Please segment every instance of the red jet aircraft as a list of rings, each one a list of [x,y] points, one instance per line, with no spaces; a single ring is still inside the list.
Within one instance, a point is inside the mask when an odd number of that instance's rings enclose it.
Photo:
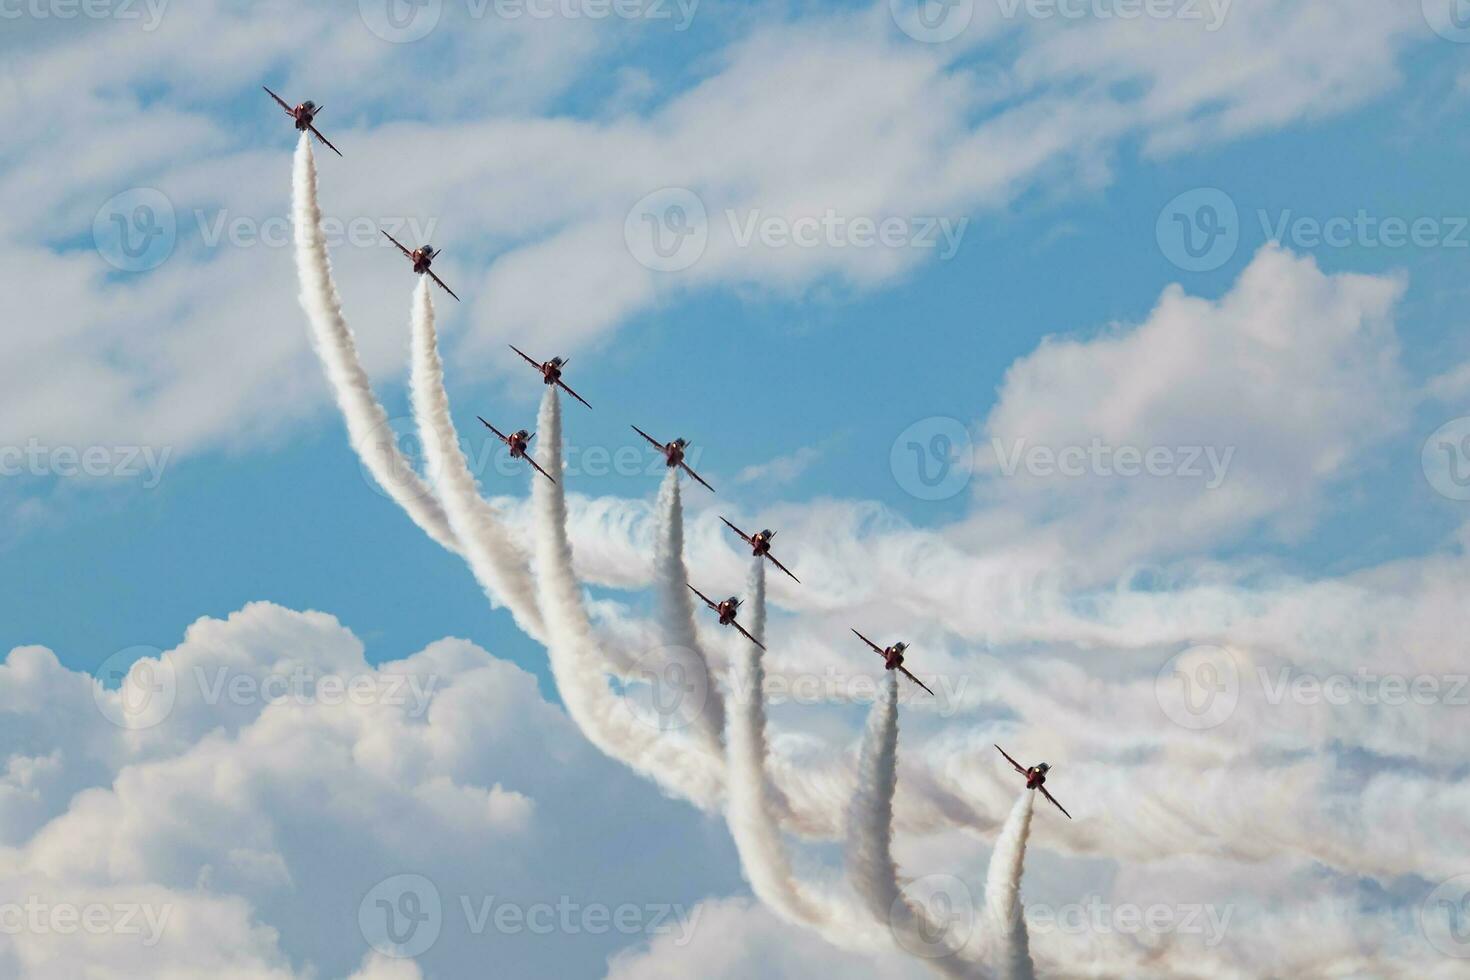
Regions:
[[[294,119],[295,128],[299,131],[308,131],[334,152],[341,156],[341,152],[314,127],[314,118],[322,111],[322,107],[317,106],[313,101],[307,101],[293,107],[282,99],[267,87],[262,86],[265,91],[279,104],[286,113]]]
[[[771,541],[777,532],[767,529],[761,531],[754,535],[748,535],[732,523],[721,516],[721,520],[736,534],[752,547],[752,555],[766,557],[782,571],[799,583],[799,579],[770,552]]]
[[[934,692],[903,666],[905,653],[908,644],[901,642],[887,648],[882,648],[855,629],[851,629],[855,635],[885,659],[885,669],[890,671],[897,670],[934,697]]]
[[[733,596],[717,604],[692,586],[686,586],[692,591],[712,609],[717,612],[720,624],[733,627],[749,640],[763,650],[767,648],[758,641],[735,620],[741,600]]]
[[[661,443],[634,425],[634,430],[649,442],[665,454],[667,468],[680,467],[702,485],[714,493],[714,488],[698,475],[684,460],[684,451],[688,444],[683,438],[679,438],[668,444]]]
[[[509,447],[511,457],[523,459],[545,477],[555,483],[555,479],[537,464],[527,453],[527,447],[535,434],[522,429],[508,436],[497,429],[481,417],[476,417]]]
[[[438,285],[459,302],[459,298],[431,269],[432,261],[443,251],[434,249],[429,244],[411,251],[385,231],[381,232],[407,257],[412,261],[414,272],[423,275],[427,275]]]
[[[546,362],[538,362],[513,345],[509,345],[516,353],[542,373],[544,384],[558,386],[580,402],[590,409],[591,405],[562,380],[562,370],[570,360],[559,357],[555,357]]]
[[[1044,785],[1050,768],[1049,764],[1043,762],[1029,768],[1024,768],[996,744],[995,746],[1017,771],[1026,777],[1027,788],[1033,790],[1039,789],[1046,798],[1050,801],[1070,819],[1070,815],[1066,810],[1046,789]]]

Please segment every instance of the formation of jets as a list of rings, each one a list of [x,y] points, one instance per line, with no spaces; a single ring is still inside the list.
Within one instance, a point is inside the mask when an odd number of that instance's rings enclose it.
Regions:
[[[310,133],[341,158],[341,152],[314,125],[322,107],[309,100],[294,106],[263,85],[266,92],[292,119],[296,130]],[[383,235],[409,259],[416,274],[425,275],[457,301],[459,297],[431,268],[440,251],[427,244],[411,250],[384,230]],[[689,443],[682,437],[664,444],[635,425],[633,429],[664,455],[666,467],[681,469],[713,494],[714,488],[689,466],[684,457]],[[541,363],[513,345],[512,350],[541,374],[544,384],[557,386],[590,410],[591,405],[563,380],[563,371],[569,360],[557,356]],[[899,642],[887,647],[881,647],[853,628],[853,633],[884,660],[885,670],[899,672],[932,696],[934,692],[904,666],[908,644]],[[688,588],[716,614],[720,625],[732,627],[752,643],[764,650],[765,646],[736,621],[742,600],[734,596],[717,603],[689,583]],[[528,447],[536,433],[521,429],[506,435],[482,417],[477,418],[507,447],[512,458],[523,459],[541,475],[555,483],[555,479],[529,456]],[[752,549],[752,556],[766,558],[795,582],[801,581],[771,553],[771,543],[776,534],[775,530],[765,529],[749,535],[723,516],[720,520]],[[1027,789],[1038,790],[1070,819],[1070,815],[1044,786],[1050,766],[1044,762],[1028,768],[1022,766],[997,745],[997,749],[1026,781]]]

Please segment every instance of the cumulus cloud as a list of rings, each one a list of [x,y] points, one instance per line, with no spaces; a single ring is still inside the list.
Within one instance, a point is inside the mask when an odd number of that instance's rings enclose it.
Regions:
[[[1280,530],[1300,529],[1315,520],[1325,490],[1360,466],[1367,453],[1404,428],[1412,406],[1412,382],[1400,364],[1393,312],[1406,284],[1398,277],[1323,273],[1314,261],[1269,244],[1260,251],[1230,292],[1217,301],[1191,297],[1179,285],[1168,287],[1147,319],[1137,326],[1115,325],[1094,338],[1051,338],[1009,368],[985,427],[976,462],[991,478],[980,485],[987,503],[1025,511],[1027,539],[1041,527],[1049,537],[1077,540],[1116,563],[1198,549],[1267,521]]]
[[[153,658],[154,679],[171,676],[172,710],[130,715],[150,724],[129,730],[114,723],[106,693],[38,647],[16,649],[0,667],[1,719],[12,751],[0,800],[0,874],[6,899],[0,958],[19,977],[98,975],[409,978],[464,975],[482,966],[486,948],[519,975],[593,971],[614,949],[696,926],[691,911],[704,889],[739,883],[733,860],[716,848],[704,873],[676,884],[648,861],[622,861],[606,853],[606,840],[621,840],[632,856],[657,838],[681,849],[698,849],[705,833],[688,809],[665,802],[587,748],[560,710],[542,700],[533,677],[461,640],[443,640],[402,660],[368,665],[361,644],[331,617],[257,603],[222,621],[201,619],[179,646]],[[411,964],[399,961],[361,917],[385,912],[366,898],[387,878],[420,875],[439,901],[438,938]],[[582,803],[588,798],[644,798],[639,807],[601,815],[597,834],[585,834]],[[95,930],[68,926],[68,915],[91,916]],[[552,943],[538,924],[548,915],[556,924]],[[623,926],[609,924],[622,906]]]

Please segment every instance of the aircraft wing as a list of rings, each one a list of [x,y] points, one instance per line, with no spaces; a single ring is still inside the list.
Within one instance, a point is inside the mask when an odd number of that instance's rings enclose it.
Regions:
[[[591,409],[590,403],[589,403],[563,381],[557,380],[556,384],[585,406]]]
[[[767,552],[765,556],[781,570],[799,584],[800,580],[770,552]]]
[[[631,427],[649,442],[662,451],[664,451],[668,448],[635,425]]]
[[[712,609],[718,609],[718,605],[694,587],[686,583],[687,587],[692,591]]]
[[[431,270],[426,270],[426,274],[441,288],[458,301],[461,299]]]
[[[690,475],[694,479],[713,493],[717,491],[702,478],[686,463],[681,462],[680,467]]]
[[[1072,819],[1070,814],[1066,810],[1046,789],[1044,785],[1039,788],[1043,795],[1050,801],[1070,819]]]
[[[503,441],[508,442],[507,437],[482,417],[477,416],[478,419],[498,437]]]
[[[289,114],[294,114],[293,108],[280,97],[266,86],[261,87]]]
[[[906,668],[900,665],[897,669],[903,673],[908,678],[933,696],[935,696],[933,691]]]
[[[312,124],[308,124],[308,128],[319,140],[340,157],[343,156],[339,150]]]
[[[885,656],[883,649],[855,629],[851,629],[859,638],[881,656]]]
[[[528,455],[524,455],[523,458],[534,468],[540,473],[552,482],[555,483],[555,479],[548,473]]]
[[[751,537],[736,526],[731,522],[721,516],[720,519],[728,527],[748,544],[752,543]]]
[[[767,650],[763,643],[757,640],[738,622],[733,621],[729,624],[737,630],[747,639],[763,650]]]
[[[381,232],[407,257],[412,258],[412,252],[391,235],[385,231]]]
[[[514,351],[525,360],[539,370],[542,368],[542,364],[538,362],[513,345],[507,345]]]
[[[1011,757],[1002,749],[998,745],[994,745],[1001,753],[1012,765],[1016,770],[1024,775],[1026,771],[1025,767],[1021,766],[1015,759]]]

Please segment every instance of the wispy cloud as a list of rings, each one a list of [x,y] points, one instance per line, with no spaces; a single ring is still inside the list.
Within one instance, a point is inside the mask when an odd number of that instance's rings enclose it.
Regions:
[[[823,454],[823,449],[816,447],[802,447],[791,453],[780,456],[762,463],[750,465],[741,470],[736,477],[736,482],[741,485],[757,482],[780,485],[791,483],[808,470]]]

